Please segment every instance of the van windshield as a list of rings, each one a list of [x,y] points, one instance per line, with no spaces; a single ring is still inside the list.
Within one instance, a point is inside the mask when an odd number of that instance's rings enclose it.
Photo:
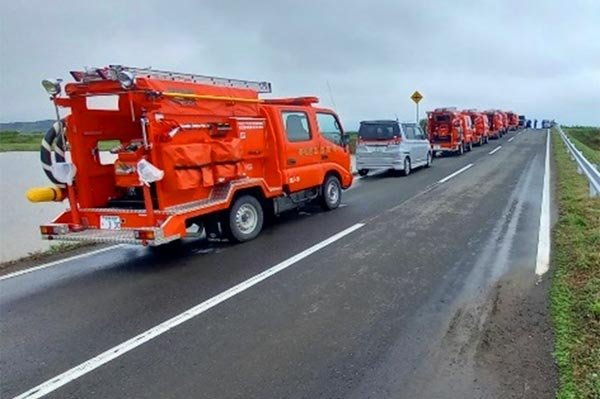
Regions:
[[[391,140],[396,136],[400,135],[399,127],[397,123],[389,122],[390,123],[383,122],[379,123],[373,122],[367,122],[369,123],[362,122],[359,129],[358,135],[361,139],[366,140]]]

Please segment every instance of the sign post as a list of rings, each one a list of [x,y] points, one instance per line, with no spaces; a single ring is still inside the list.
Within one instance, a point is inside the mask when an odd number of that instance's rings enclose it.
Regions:
[[[412,94],[411,98],[414,103],[415,101],[416,107],[416,120],[417,126],[419,123],[419,102],[423,99],[423,95],[418,91],[416,91]]]

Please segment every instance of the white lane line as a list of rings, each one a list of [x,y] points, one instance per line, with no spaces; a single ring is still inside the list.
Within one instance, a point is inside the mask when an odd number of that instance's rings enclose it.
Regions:
[[[440,184],[445,182],[451,179],[461,173],[467,170],[473,166],[473,163],[471,163],[451,174],[438,181]]]
[[[493,155],[494,154],[502,148],[501,144],[500,146],[499,146],[493,150],[489,152],[489,155]]]
[[[122,343],[39,385],[16,397],[15,399],[28,398],[39,398],[51,392],[109,362],[166,332],[175,327],[199,315],[285,269],[327,246],[363,227],[365,223],[358,223],[299,253],[268,269],[240,283],[162,323]]]
[[[508,142],[512,142],[513,141],[515,137],[513,137],[509,139]]]
[[[538,242],[536,262],[536,267],[535,271],[536,275],[541,276],[549,270],[550,258],[551,237],[550,222],[550,130],[547,129],[546,149],[542,196],[540,220],[538,238]]]
[[[84,258],[105,252],[115,249],[125,247],[124,243],[88,252],[48,263],[15,272],[1,276],[0,277],[0,281],[20,276],[29,273],[37,271],[54,266],[68,262]]]

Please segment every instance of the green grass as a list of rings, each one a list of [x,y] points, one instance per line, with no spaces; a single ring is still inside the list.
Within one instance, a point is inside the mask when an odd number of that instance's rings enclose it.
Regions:
[[[39,151],[42,139],[43,139],[44,135],[43,133],[30,133],[26,134],[17,132],[8,132],[0,132],[0,152],[17,151]],[[115,140],[101,141],[99,145],[101,151],[107,151],[117,146],[119,142]]]
[[[600,198],[588,198],[588,181],[577,173],[575,163],[571,161],[564,144],[556,132],[552,135],[552,139],[557,178],[557,196],[559,208],[559,216],[553,232],[552,264],[554,273],[550,296],[555,338],[555,358],[560,372],[560,383],[557,399],[600,398]]]
[[[577,126],[575,127],[566,127],[562,129],[570,136],[573,143],[583,154],[589,161],[600,166],[600,128],[594,127],[583,127]]]
[[[41,141],[44,135],[43,133],[38,133],[24,134],[17,132],[0,132],[0,152],[13,151],[35,151],[39,150]]]

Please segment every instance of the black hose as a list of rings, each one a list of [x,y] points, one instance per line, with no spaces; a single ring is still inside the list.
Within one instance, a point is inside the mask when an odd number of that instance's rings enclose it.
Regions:
[[[55,122],[51,128],[46,133],[42,141],[40,149],[40,155],[43,171],[49,179],[59,187],[65,187],[65,185],[57,180],[52,173],[52,168],[53,162],[52,155],[54,152],[54,161],[58,163],[65,162],[66,140],[64,129],[65,129],[64,119],[59,122]]]

